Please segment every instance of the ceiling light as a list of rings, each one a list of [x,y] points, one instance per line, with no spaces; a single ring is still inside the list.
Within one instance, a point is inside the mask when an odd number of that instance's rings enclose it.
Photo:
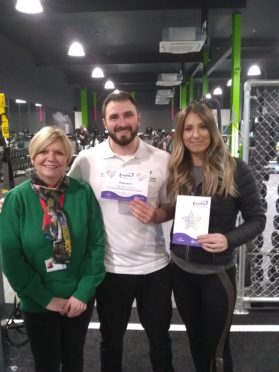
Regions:
[[[256,76],[261,75],[261,71],[258,65],[254,65],[250,66],[250,67],[247,74],[249,76]]]
[[[76,41],[74,43],[73,41],[69,48],[68,53],[69,56],[80,57],[86,56],[85,55],[84,49],[82,45],[82,44]]]
[[[30,14],[34,14],[43,12],[43,8],[41,4],[40,0],[17,0],[15,7],[17,11]]]
[[[115,88],[114,84],[111,80],[107,80],[104,86],[104,89],[114,89]]]
[[[38,103],[35,103],[35,106],[38,107],[42,107],[42,104]]]
[[[207,93],[205,96],[206,99],[211,99],[212,97],[210,93]]]
[[[227,86],[230,87],[232,84],[232,79],[229,79],[227,82]]]
[[[24,100],[20,99],[16,99],[15,102],[19,104],[24,104],[27,102]]]
[[[119,94],[120,92],[120,90],[116,89],[116,91],[115,89],[113,93],[115,94]]]
[[[213,92],[213,95],[222,95],[223,93],[221,88],[220,87],[216,87]]]
[[[104,78],[104,74],[103,70],[99,67],[95,67],[92,72],[92,78]]]

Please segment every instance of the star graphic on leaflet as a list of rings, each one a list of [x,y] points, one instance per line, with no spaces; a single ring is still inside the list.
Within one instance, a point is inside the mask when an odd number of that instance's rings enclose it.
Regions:
[[[186,230],[190,228],[197,230],[198,226],[199,221],[200,223],[201,217],[196,217],[192,211],[186,216],[182,217],[185,223],[185,228]]]

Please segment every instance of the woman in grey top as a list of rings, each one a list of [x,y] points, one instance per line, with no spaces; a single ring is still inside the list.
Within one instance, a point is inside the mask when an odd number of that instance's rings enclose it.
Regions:
[[[254,238],[264,230],[266,219],[254,178],[250,169],[243,161],[232,157],[229,153],[216,124],[212,110],[203,102],[190,104],[176,116],[176,128],[173,151],[171,157],[169,167],[168,193],[174,206],[178,194],[204,196],[211,197],[211,204],[209,226],[209,233],[199,236],[197,240],[201,247],[181,245],[171,243],[171,249],[173,284],[174,294],[178,310],[186,326],[189,337],[192,356],[197,372],[229,372],[233,371],[232,360],[229,345],[229,335],[236,295],[235,270],[235,248]],[[237,215],[240,211],[243,221],[240,225],[236,226]]]

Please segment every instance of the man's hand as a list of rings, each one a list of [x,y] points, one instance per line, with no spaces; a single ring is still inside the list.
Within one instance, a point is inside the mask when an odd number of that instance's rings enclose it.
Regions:
[[[167,221],[173,218],[174,212],[174,210],[171,204],[166,204],[156,208],[154,207],[150,204],[139,199],[135,198],[130,203],[130,207],[132,212],[135,217],[143,223],[145,224],[152,223],[162,223]]]
[[[156,218],[156,208],[155,208],[150,204],[139,199],[134,198],[136,199],[130,202],[130,207],[132,212],[135,217],[143,223],[145,224],[155,222]]]

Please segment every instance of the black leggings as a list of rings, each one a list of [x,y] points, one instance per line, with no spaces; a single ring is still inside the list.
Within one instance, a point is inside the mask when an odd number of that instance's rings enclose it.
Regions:
[[[231,355],[229,345],[229,336],[236,296],[235,267],[216,274],[204,275],[188,273],[172,263],[172,274],[174,295],[178,311],[186,327],[189,338],[191,352],[195,366],[197,372],[233,372]]]

